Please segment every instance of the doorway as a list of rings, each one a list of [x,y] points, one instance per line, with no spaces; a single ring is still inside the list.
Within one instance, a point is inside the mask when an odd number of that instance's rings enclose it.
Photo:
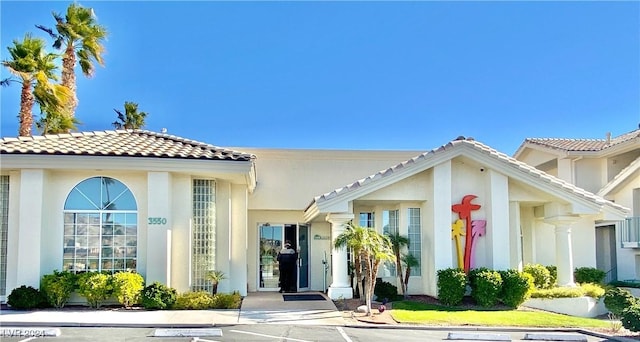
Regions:
[[[296,270],[297,286],[297,291],[304,291],[309,290],[309,226],[306,224],[275,224],[265,223],[259,225],[258,232],[259,241],[258,280],[259,278],[258,291],[277,291],[280,289],[279,282],[280,275],[277,258],[278,253],[287,241],[291,243],[293,249],[297,251],[298,257]]]

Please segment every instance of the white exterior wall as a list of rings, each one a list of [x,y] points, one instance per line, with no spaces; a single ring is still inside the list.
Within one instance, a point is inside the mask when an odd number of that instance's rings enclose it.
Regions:
[[[616,240],[617,272],[619,280],[634,279],[640,279],[640,249],[626,248],[622,248],[621,243],[621,231],[617,226],[616,231]],[[620,204],[629,208],[633,208],[633,190],[639,188],[640,188],[640,174],[637,173],[630,177],[631,179],[622,186],[617,189],[607,197]],[[634,212],[629,216],[640,216],[639,212]]]
[[[605,184],[603,180],[607,181],[604,173],[606,164],[606,160],[596,159],[589,159],[586,158],[575,161],[575,181],[573,184],[590,192],[597,193]]]

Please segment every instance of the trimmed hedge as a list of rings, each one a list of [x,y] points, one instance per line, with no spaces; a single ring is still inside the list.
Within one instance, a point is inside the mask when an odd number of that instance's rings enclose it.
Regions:
[[[42,293],[37,289],[30,286],[23,285],[19,287],[14,289],[13,289],[7,298],[7,304],[15,309],[22,310],[30,310],[30,309],[46,307],[46,299]]]
[[[53,274],[44,275],[41,280],[40,288],[48,303],[55,308],[62,308],[65,306],[74,290],[76,289],[78,277],[77,275],[68,271],[59,272],[58,270],[54,270]]]
[[[146,309],[169,309],[173,306],[176,301],[177,297],[177,291],[159,282],[154,282],[153,284],[149,285],[143,289],[141,296],[141,302],[142,306]]]
[[[603,284],[606,274],[604,271],[591,267],[581,267],[574,270],[574,279],[576,283],[588,283]]]
[[[512,270],[499,271],[503,281],[502,291],[500,296],[502,303],[515,309],[531,297],[531,292],[535,289],[533,278],[530,274],[511,269]]]
[[[637,299],[627,290],[616,287],[612,287],[607,290],[604,295],[604,304],[607,309],[612,313],[617,316],[621,316],[623,311],[627,308],[632,306],[637,303]]]
[[[471,296],[475,299],[476,303],[483,307],[493,307],[498,301],[499,296],[502,290],[503,281],[501,275],[496,271],[485,269],[474,274],[474,279],[471,283],[472,293],[471,291]]]
[[[544,266],[539,264],[526,264],[523,269],[523,272],[530,274],[533,277],[535,286],[538,289],[548,289],[552,287],[551,281],[552,279],[550,271]]]
[[[437,276],[438,298],[444,305],[453,306],[459,305],[463,300],[466,290],[467,278],[465,272],[459,268],[448,268],[448,269],[437,270]]]

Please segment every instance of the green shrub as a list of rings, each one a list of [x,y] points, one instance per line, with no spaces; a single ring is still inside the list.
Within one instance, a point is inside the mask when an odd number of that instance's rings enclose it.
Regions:
[[[538,264],[526,264],[524,268],[523,267],[523,272],[530,274],[533,277],[535,286],[538,289],[547,289],[551,287],[551,276],[550,272],[547,268],[542,265]]]
[[[114,293],[120,304],[124,305],[127,308],[139,303],[141,293],[144,288],[144,279],[140,274],[131,272],[118,272],[113,275]]]
[[[634,305],[627,308],[622,311],[621,320],[623,327],[633,332],[637,332],[640,331],[640,307],[639,303]]]
[[[378,279],[376,282],[374,289],[374,294],[379,302],[385,299],[389,301],[394,301],[398,295],[398,291],[397,286],[385,281]]]
[[[195,291],[193,292],[189,292],[183,293],[178,295],[175,303],[172,308],[179,310],[201,310],[210,309],[214,308],[214,297],[211,293],[204,291]]]
[[[558,286],[557,285],[557,267],[554,265],[549,265],[545,266],[549,272],[551,277],[550,282],[550,287]]]
[[[511,269],[512,270],[500,271],[503,282],[502,291],[500,296],[502,303],[512,308],[516,308],[530,298],[532,292],[535,287],[533,278],[530,274]]]
[[[574,270],[574,279],[576,283],[590,283],[599,284],[603,283],[606,275],[604,271],[591,267],[581,267]]]
[[[101,306],[105,300],[111,297],[114,289],[112,276],[111,275],[99,272],[88,272],[80,275],[78,279],[78,294],[86,299],[89,305],[93,308],[97,308]]]
[[[584,296],[584,292],[582,288],[578,287],[574,287],[570,288],[566,287],[557,287],[549,289],[535,289],[531,294],[531,298],[544,298],[548,299],[557,298],[573,298],[580,297]]]
[[[227,294],[217,293],[214,297],[214,301],[213,308],[218,309],[239,309],[241,305],[242,298],[238,292],[234,292],[233,294]]]
[[[471,269],[468,273],[467,277],[469,285],[472,289],[472,291],[475,286],[475,283],[478,277],[478,275],[482,273],[487,271],[491,271],[489,268],[485,267],[479,267],[481,268],[477,268]]]
[[[448,269],[437,270],[437,276],[438,298],[444,305],[455,306],[461,303],[465,293],[467,280],[466,275],[462,269],[458,268],[448,268]]]
[[[144,288],[141,295],[141,302],[142,306],[146,309],[168,309],[172,307],[176,301],[177,294],[176,290],[158,282],[154,282],[154,283]]]
[[[499,295],[501,292],[503,282],[501,276],[497,271],[489,270],[487,269],[475,274],[475,279],[472,285],[472,289],[471,296],[475,299],[476,303],[483,307],[493,307],[498,301]]]
[[[598,299],[604,296],[605,292],[605,290],[600,284],[590,283],[582,283],[584,284],[580,284],[580,288],[582,289],[585,296],[588,296],[593,298]]]
[[[41,290],[47,301],[51,305],[56,308],[63,308],[68,301],[72,293],[77,288],[77,275],[68,271],[59,272],[58,270],[54,270],[53,274],[48,274],[43,276],[41,282]]]
[[[37,289],[30,286],[23,285],[19,287],[14,289],[13,289],[7,298],[7,304],[15,309],[22,310],[27,310],[44,307],[46,306],[46,299],[42,293]]]
[[[607,289],[604,295],[604,304],[607,309],[612,313],[617,316],[621,316],[623,310],[635,304],[636,304],[636,298],[627,290],[615,287]]]

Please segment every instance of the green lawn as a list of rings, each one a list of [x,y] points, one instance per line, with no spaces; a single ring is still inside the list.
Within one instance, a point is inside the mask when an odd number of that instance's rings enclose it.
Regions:
[[[503,310],[471,310],[460,308],[453,308],[430,304],[403,301],[393,303],[391,314],[396,321],[403,323],[434,325],[459,325],[506,326],[534,327],[569,328],[606,328],[611,326],[610,321],[587,318],[575,317],[559,314],[535,311]]]

